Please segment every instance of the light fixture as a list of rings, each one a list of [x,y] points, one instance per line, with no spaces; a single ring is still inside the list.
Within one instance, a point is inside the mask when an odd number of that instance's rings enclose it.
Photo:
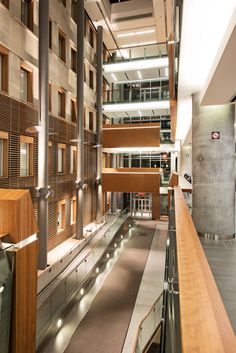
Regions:
[[[108,253],[106,256],[108,259],[110,257]]]
[[[97,275],[99,272],[99,268],[97,266],[96,271]]]
[[[124,62],[120,62],[107,64],[104,64],[104,72],[107,73],[122,72],[127,71],[138,70],[156,68],[168,67],[168,57],[160,57],[156,58],[144,59]],[[116,75],[112,74],[111,73],[112,78],[116,81],[117,81]]]
[[[57,323],[57,327],[60,328],[61,327],[63,322],[62,319],[58,319]]]
[[[122,234],[120,238],[123,239],[123,235]]]
[[[116,242],[114,245],[115,249],[117,246]]]
[[[40,125],[33,125],[35,126],[28,127],[25,131],[25,132],[30,133],[36,133],[41,131],[42,130],[42,126]]]
[[[129,103],[109,104],[104,104],[103,107],[104,112],[115,112],[128,111],[147,110],[151,110],[168,109],[170,108],[170,104],[169,100],[157,101],[141,102]]]
[[[83,295],[85,291],[84,292],[84,288],[81,288],[80,293],[81,297]]]
[[[139,116],[141,117],[142,115],[141,111],[138,111]]]
[[[142,76],[140,71],[138,69],[137,73],[140,80],[142,79]]]
[[[125,33],[117,34],[117,38],[128,37],[138,35],[146,34],[150,33],[154,33],[155,31],[155,29],[151,29],[147,30],[140,31]]]
[[[1,294],[4,290],[4,286],[6,285],[2,284],[0,287],[0,292]]]
[[[111,75],[111,76],[115,82],[116,80],[117,82],[117,79],[115,75],[114,74],[113,72]]]
[[[132,44],[129,44],[121,45],[121,48],[128,48],[140,46],[155,44],[159,44],[155,41],[149,41],[145,42]]]

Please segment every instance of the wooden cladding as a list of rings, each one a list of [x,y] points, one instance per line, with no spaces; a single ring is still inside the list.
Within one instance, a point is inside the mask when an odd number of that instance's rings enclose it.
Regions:
[[[150,124],[143,123],[141,124],[134,124],[112,125],[103,125],[103,141],[102,143],[104,148],[134,147],[160,147],[160,124],[156,123]]]
[[[37,288],[37,273],[38,241],[36,240],[26,246],[15,251],[14,272],[13,297],[12,320],[10,346],[10,353],[30,353],[35,352],[36,338],[36,320]]]
[[[193,352],[198,353],[235,353],[236,339],[217,287],[204,252],[180,187],[174,187],[176,230],[177,254],[179,287],[181,335],[182,352],[185,353]]]
[[[118,169],[112,171],[111,173],[111,168],[103,169],[102,176],[102,186],[103,192],[142,192],[159,193],[160,183],[160,174],[157,172],[152,172],[132,171],[133,168],[128,168],[126,172],[121,170],[127,168]]]

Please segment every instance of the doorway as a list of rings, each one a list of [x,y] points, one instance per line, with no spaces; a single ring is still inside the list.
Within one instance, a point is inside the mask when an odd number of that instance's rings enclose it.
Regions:
[[[137,193],[130,193],[130,209],[131,217],[141,219],[151,219],[152,217],[152,194],[150,193],[146,193],[141,192]]]

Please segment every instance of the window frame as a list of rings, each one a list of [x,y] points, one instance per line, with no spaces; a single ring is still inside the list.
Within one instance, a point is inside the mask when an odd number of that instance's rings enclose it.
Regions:
[[[33,160],[34,146],[34,139],[35,138],[24,135],[20,135],[20,177],[29,177],[34,176]],[[21,145],[22,143],[26,143],[28,146],[28,157],[27,155],[28,162],[27,160],[28,166],[27,175],[22,175],[21,172]]]
[[[27,73],[27,100],[22,99],[21,96],[21,90],[22,86],[20,81],[20,98],[22,102],[33,103],[33,72],[31,68],[25,63],[21,63],[20,70],[20,75],[22,70],[23,71]]]
[[[65,230],[66,226],[66,199],[59,201],[57,205],[57,224],[57,233],[61,232],[61,231]]]
[[[58,89],[58,110],[57,108],[58,112],[58,116],[64,119],[66,118],[66,92],[62,87]],[[62,98],[59,99],[59,97],[60,97]]]
[[[34,32],[34,0],[21,0],[21,21],[27,28],[33,32]],[[27,5],[27,14],[23,13],[23,7],[26,3]]]
[[[73,47],[71,47],[71,70],[75,73],[77,73],[77,50]]]
[[[71,199],[71,212],[70,223],[71,225],[76,223],[76,196],[73,196]]]
[[[76,123],[77,123],[77,107],[76,98],[71,98],[71,122]]]
[[[57,148],[57,173],[58,175],[62,175],[66,173],[66,144],[62,143],[58,143]],[[60,172],[59,167],[59,149],[63,150],[62,151],[62,158],[61,165],[62,169]]]
[[[4,47],[0,44],[0,54],[2,58],[1,76],[1,80],[0,91],[2,91],[8,93],[9,77],[9,50]]]
[[[3,148],[2,165],[3,174],[1,176],[0,174],[0,178],[8,178],[8,158],[9,148],[8,150],[9,144],[9,133],[4,131],[0,131],[0,140],[2,140]],[[0,161],[1,163],[1,159]]]
[[[58,31],[58,58],[64,63],[66,63],[66,36],[64,32],[59,28]]]
[[[70,174],[74,174],[76,173],[77,155],[77,150],[76,146],[72,145],[70,147]]]

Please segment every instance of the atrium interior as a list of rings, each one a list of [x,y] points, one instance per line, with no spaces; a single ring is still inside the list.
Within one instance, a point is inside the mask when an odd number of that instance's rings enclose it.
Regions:
[[[236,169],[235,150],[236,116],[235,112],[236,90],[236,0],[179,0],[0,0],[0,337],[0,353],[233,353],[236,349],[236,300],[235,179]]]

